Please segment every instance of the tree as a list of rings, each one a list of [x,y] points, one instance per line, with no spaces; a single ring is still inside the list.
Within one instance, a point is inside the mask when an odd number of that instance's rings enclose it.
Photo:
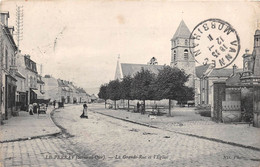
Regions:
[[[133,79],[131,89],[131,94],[134,99],[143,100],[144,104],[144,110],[145,108],[145,100],[150,100],[154,98],[153,96],[154,94],[154,90],[152,87],[153,83],[155,80],[155,74],[147,70],[144,70],[142,67],[141,71],[137,72]]]
[[[107,88],[108,87],[107,84],[104,84],[100,86],[99,93],[98,94],[99,98],[103,99],[104,101],[105,99],[105,109],[106,107],[106,102],[109,97],[108,95]]]
[[[194,93],[193,88],[188,88],[190,87],[185,86],[185,82],[187,82],[189,76],[184,73],[184,72],[177,68],[173,68],[169,66],[164,66],[162,70],[159,70],[159,73],[156,80],[156,84],[155,84],[157,88],[157,96],[158,96],[163,99],[169,99],[169,114],[171,117],[171,100],[176,100],[178,101],[186,99],[191,99],[194,97]]]
[[[119,81],[120,80],[113,80],[109,82],[107,87],[107,91],[109,99],[114,100],[115,110],[116,108],[116,100],[120,100],[121,98],[121,85]]]
[[[125,76],[122,81],[121,84],[121,98],[124,99],[128,100],[128,112],[129,110],[129,100],[133,99],[132,98],[131,93],[131,86],[133,79],[131,76]]]

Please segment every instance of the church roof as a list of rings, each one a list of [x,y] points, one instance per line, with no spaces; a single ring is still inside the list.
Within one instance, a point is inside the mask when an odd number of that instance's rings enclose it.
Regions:
[[[226,80],[226,85],[231,86],[236,86],[241,85],[241,79],[240,81],[241,73],[242,72],[236,72],[238,73],[234,73],[236,74],[230,77]]]
[[[209,68],[210,64],[206,64],[208,65],[203,65],[195,67],[196,76],[199,78],[201,78],[208,68]]]
[[[121,63],[122,74],[123,78],[125,76],[131,75],[129,76],[135,76],[133,75],[140,71],[141,71],[142,67],[144,70],[148,70],[153,73],[158,74],[160,69],[164,68],[163,67],[163,65],[153,65],[139,64],[135,64]]]
[[[260,29],[256,30],[255,35],[260,35],[260,30],[258,30]]]
[[[177,38],[189,38],[190,36],[190,31],[184,21],[182,20],[177,29],[172,39],[173,40]]]
[[[226,68],[227,69],[223,68],[225,69],[213,69],[212,72],[207,76],[212,77],[227,77],[231,76],[232,72],[233,74],[233,70],[231,67],[230,69]]]

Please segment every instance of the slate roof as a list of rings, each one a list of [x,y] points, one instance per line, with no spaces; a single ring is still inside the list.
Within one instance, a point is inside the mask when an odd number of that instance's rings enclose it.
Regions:
[[[184,21],[182,20],[177,29],[172,39],[173,40],[177,38],[187,38],[185,39],[189,38],[191,33]]]
[[[135,64],[121,63],[121,66],[123,78],[125,76],[131,75],[129,76],[135,76],[133,75],[140,71],[141,71],[142,67],[144,70],[148,70],[153,73],[158,74],[160,69],[164,68],[163,67],[163,65],[153,65],[139,64]]]
[[[42,80],[38,79],[37,78],[37,83],[44,84],[45,84]]]
[[[195,67],[195,72],[197,77],[200,78],[201,78],[208,68],[209,68],[210,64],[206,64],[208,65],[203,65]]]
[[[256,30],[255,35],[260,35],[260,30]]]
[[[82,88],[77,88],[78,92],[81,93],[86,93],[86,91]]]
[[[236,73],[235,74],[235,75],[231,77],[226,80],[226,85],[231,86],[236,86],[241,85],[241,79],[240,81],[241,73],[242,72],[238,72]]]
[[[212,77],[227,77],[231,76],[232,72],[233,74],[233,69],[232,68],[228,69],[229,68],[225,68],[223,69],[213,69],[212,72],[207,76]]]

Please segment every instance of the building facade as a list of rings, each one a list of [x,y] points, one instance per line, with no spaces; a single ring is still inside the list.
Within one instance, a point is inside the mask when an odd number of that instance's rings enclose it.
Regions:
[[[17,67],[19,72],[26,78],[25,81],[25,89],[26,99],[23,101],[25,101],[27,106],[30,104],[34,103],[37,99],[37,96],[44,96],[38,91],[37,86],[37,82],[38,74],[36,64],[33,60],[32,61],[30,55],[23,55],[20,51],[17,55]]]
[[[16,105],[15,101],[16,93],[16,83],[15,74],[17,69],[16,66],[16,57],[17,47],[15,43],[13,38],[13,34],[14,28],[8,26],[9,12],[2,12],[0,13],[1,21],[0,25],[1,37],[0,45],[1,69],[1,93],[0,91],[1,97],[1,101],[0,105],[1,111],[1,120],[3,119],[7,119],[9,118],[16,113]]]

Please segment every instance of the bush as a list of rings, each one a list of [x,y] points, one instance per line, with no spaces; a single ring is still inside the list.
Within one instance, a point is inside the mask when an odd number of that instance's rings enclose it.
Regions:
[[[204,104],[196,106],[196,110],[198,110],[198,114],[202,115],[200,116],[211,117],[211,106],[209,105]]]
[[[202,116],[207,117],[211,117],[211,111],[209,110],[205,110],[203,111],[199,111],[199,114]]]

